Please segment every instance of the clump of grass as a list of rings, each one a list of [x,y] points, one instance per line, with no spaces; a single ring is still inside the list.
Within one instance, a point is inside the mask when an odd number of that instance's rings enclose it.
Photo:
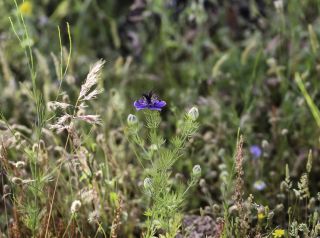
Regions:
[[[75,105],[73,105],[57,101],[50,102],[52,108],[57,110],[61,110],[64,112],[59,116],[58,116],[55,123],[48,126],[50,129],[55,130],[60,133],[67,131],[67,138],[64,146],[64,150],[67,151],[68,145],[72,155],[73,154],[78,155],[81,151],[81,142],[80,137],[77,131],[76,124],[77,121],[83,121],[91,125],[100,124],[100,115],[92,115],[86,114],[84,109],[87,107],[87,102],[93,99],[95,99],[98,94],[103,91],[96,89],[91,89],[97,85],[104,62],[102,59],[93,65],[87,76],[85,81],[82,85]],[[53,196],[51,201],[47,224],[46,233],[47,234],[49,228],[51,215],[55,197],[56,192],[61,172],[62,166],[66,161],[65,157],[58,166],[58,173],[54,187]],[[87,170],[87,166],[85,163],[81,163],[82,168],[85,172]],[[66,112],[70,107],[71,113]]]
[[[243,139],[242,135],[241,135],[237,144],[235,160],[235,167],[236,175],[235,182],[234,195],[233,199],[235,200],[235,205],[238,213],[238,217],[236,220],[236,224],[237,236],[242,237],[246,236],[249,228],[247,213],[243,199],[244,193],[244,183],[243,178],[244,174],[243,167],[243,157],[244,159],[243,150]]]

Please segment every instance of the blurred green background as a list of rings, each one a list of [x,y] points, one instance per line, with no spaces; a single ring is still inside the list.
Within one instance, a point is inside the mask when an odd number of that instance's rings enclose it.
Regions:
[[[18,10],[13,1],[5,0],[0,3],[0,108],[6,119],[12,124],[17,124],[32,128],[35,119],[35,110],[27,90],[31,87],[24,47],[32,46],[37,67],[37,84],[43,95],[44,103],[56,99],[59,85],[55,65],[60,56],[59,26],[63,48],[63,57],[65,61],[70,45],[66,23],[70,23],[72,51],[69,69],[61,89],[72,103],[76,100],[78,90],[93,62],[102,58],[106,60],[101,85],[105,91],[92,105],[92,111],[102,116],[103,126],[101,130],[113,150],[118,152],[112,174],[119,184],[115,190],[126,195],[131,209],[136,206],[139,214],[127,214],[132,220],[141,218],[141,207],[133,202],[142,194],[137,194],[142,172],[138,169],[134,156],[127,146],[123,133],[123,126],[129,113],[136,113],[132,102],[151,89],[167,102],[167,107],[161,114],[164,122],[163,131],[168,139],[179,127],[175,122],[179,115],[195,105],[199,108],[201,126],[195,138],[191,139],[186,158],[179,161],[175,169],[186,177],[194,164],[201,164],[206,187],[197,187],[199,197],[193,196],[186,204],[186,213],[191,213],[222,202],[221,189],[224,171],[232,172],[233,156],[238,130],[245,136],[245,194],[253,193],[258,203],[274,207],[283,200],[279,193],[279,186],[285,175],[285,164],[289,165],[291,175],[296,182],[305,168],[308,151],[312,149],[313,156],[317,159],[319,152],[319,129],[305,100],[293,78],[296,71],[302,75],[303,83],[317,106],[320,102],[319,85],[319,18],[320,2],[315,0],[285,0],[282,8],[276,7],[273,1],[209,0],[138,0],[134,1],[98,0],[76,0],[54,1],[44,0],[17,2]],[[12,29],[9,17],[15,22],[19,21],[19,11],[23,14],[30,38],[20,44]],[[316,162],[310,177],[310,188],[313,193],[319,190],[319,177],[320,167]],[[257,160],[249,151],[252,145],[258,145],[263,153]],[[254,183],[261,180],[267,185],[263,191],[255,190]],[[23,36],[23,26],[17,25],[17,35]],[[278,216],[278,224],[286,224],[285,218]],[[95,142],[95,138],[88,138],[88,146]],[[128,234],[135,228],[128,226]]]

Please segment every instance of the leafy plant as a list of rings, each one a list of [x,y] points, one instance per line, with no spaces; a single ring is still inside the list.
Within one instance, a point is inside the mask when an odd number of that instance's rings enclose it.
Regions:
[[[144,237],[149,238],[154,237],[157,231],[162,230],[166,237],[175,237],[181,225],[182,214],[181,213],[181,208],[186,197],[188,190],[196,184],[201,174],[201,169],[199,165],[194,166],[191,178],[185,190],[183,185],[172,180],[173,166],[183,155],[183,149],[185,148],[187,140],[192,136],[198,127],[196,120],[199,114],[198,109],[194,107],[185,115],[183,120],[178,125],[178,133],[167,143],[162,135],[158,133],[161,122],[160,114],[158,111],[146,110],[144,112],[147,131],[148,129],[148,140],[144,141],[140,135],[142,129],[140,124],[134,115],[129,115],[128,120],[127,135],[129,140],[134,146],[135,153],[145,171],[144,188],[146,199],[148,199],[148,205],[145,214],[147,218],[146,225],[146,230]]]

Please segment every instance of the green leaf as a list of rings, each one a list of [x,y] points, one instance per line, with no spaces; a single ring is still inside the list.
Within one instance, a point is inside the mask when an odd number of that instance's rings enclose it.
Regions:
[[[146,212],[145,210],[145,212],[144,215],[148,217],[151,217],[152,215],[152,211],[149,207]]]
[[[295,73],[295,80],[298,86],[306,101],[316,122],[319,128],[320,128],[320,112],[318,108],[315,104],[313,100],[307,91],[302,81],[301,77],[299,73]]]
[[[63,1],[59,4],[54,12],[51,16],[51,18],[56,19],[60,19],[64,18],[68,13],[69,11],[69,1],[65,0],[66,1]]]
[[[111,203],[116,204],[117,204],[118,200],[118,196],[115,192],[111,192],[109,196],[110,196],[110,199]]]

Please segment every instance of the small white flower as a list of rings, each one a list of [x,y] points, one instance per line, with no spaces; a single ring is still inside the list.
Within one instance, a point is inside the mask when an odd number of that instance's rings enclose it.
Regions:
[[[81,202],[79,200],[75,200],[74,202],[73,200],[70,210],[72,214],[76,213],[78,210],[79,212],[79,210],[81,206]]]
[[[99,221],[100,216],[99,211],[95,210],[96,211],[92,211],[89,215],[88,218],[88,222],[91,224],[98,223]]]
[[[197,107],[192,107],[187,114],[189,118],[193,121],[197,120],[197,119],[199,116],[199,112]]]
[[[138,120],[136,116],[132,114],[129,114],[127,118],[127,122],[129,126],[134,125],[138,122]]]

